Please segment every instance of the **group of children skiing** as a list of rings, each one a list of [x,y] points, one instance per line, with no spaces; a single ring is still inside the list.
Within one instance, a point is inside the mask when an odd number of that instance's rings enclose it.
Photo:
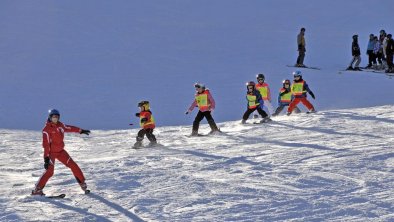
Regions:
[[[269,86],[265,81],[265,77],[262,73],[256,76],[257,84],[253,81],[248,82],[246,95],[247,105],[247,109],[243,115],[241,123],[245,124],[250,115],[256,111],[263,117],[260,123],[271,122],[270,116],[278,116],[282,110],[287,107],[287,115],[290,115],[294,109],[297,114],[301,111],[297,106],[300,102],[304,104],[310,112],[315,112],[313,105],[307,100],[307,92],[315,99],[315,96],[303,79],[300,70],[293,73],[294,79],[292,85],[289,79],[284,80],[282,88],[279,89],[278,102],[279,105],[275,111],[271,103],[271,94]],[[53,176],[55,160],[58,160],[71,170],[82,190],[86,193],[91,192],[87,188],[84,175],[79,167],[72,159],[64,148],[64,133],[71,132],[89,135],[91,131],[64,124],[60,120],[60,112],[53,108],[49,113],[45,128],[43,130],[44,165],[45,171],[37,183],[34,190],[32,191],[32,195],[45,195],[43,190],[48,180]],[[191,136],[201,136],[198,132],[200,123],[205,117],[211,129],[210,135],[220,132],[212,116],[212,112],[215,108],[215,101],[209,90],[201,82],[194,85],[196,92],[194,100],[185,114],[191,113],[196,106],[199,110],[193,122],[192,131]],[[149,101],[142,101],[138,103],[140,111],[134,115],[139,118],[139,122],[141,128],[137,134],[136,141],[133,148],[141,148],[143,139],[146,136],[150,142],[148,146],[154,146],[158,143],[153,132],[155,128],[155,120],[150,109],[150,105]],[[305,55],[305,37],[304,39],[305,28],[302,28],[297,38],[299,54],[296,67],[306,67],[303,63]],[[263,110],[265,106],[270,114]]]
[[[283,80],[283,87],[279,89],[278,101],[279,107],[274,111],[271,102],[271,95],[269,86],[265,81],[265,76],[261,74],[256,75],[257,85],[253,80],[247,83],[247,91],[246,95],[247,105],[247,109],[243,115],[241,123],[245,124],[250,115],[256,110],[263,118],[260,123],[271,121],[270,116],[263,110],[264,106],[267,107],[268,111],[272,116],[276,116],[288,105],[287,116],[294,112],[301,112],[297,106],[300,102],[304,104],[310,112],[316,112],[313,106],[307,99],[307,92],[315,99],[314,95],[303,78],[300,70],[293,73],[294,79],[292,85],[289,79]],[[79,167],[73,160],[64,148],[64,133],[71,132],[89,135],[90,131],[86,130],[60,122],[60,112],[53,108],[49,113],[46,125],[43,130],[44,166],[45,170],[44,174],[40,177],[31,195],[45,195],[43,190],[48,180],[53,176],[55,160],[58,160],[71,170],[82,190],[86,193],[91,192],[87,188],[84,175]],[[209,90],[201,82],[194,85],[196,91],[194,100],[185,114],[191,113],[196,106],[199,110],[194,120],[191,136],[200,136],[198,132],[200,123],[205,116],[211,129],[210,135],[220,131],[213,118],[211,113],[215,108],[215,101]],[[137,134],[136,141],[133,147],[138,148],[142,147],[142,142],[145,136],[147,137],[150,142],[149,146],[154,146],[158,143],[153,132],[155,128],[155,120],[150,109],[150,105],[149,101],[141,101],[138,104],[140,111],[134,115],[139,118],[141,128]]]
[[[283,85],[279,90],[278,101],[278,106],[274,113],[273,108],[271,102],[270,89],[268,84],[264,82],[265,78],[263,74],[258,74],[256,77],[259,84],[255,84],[255,82],[251,81],[247,83],[247,93],[246,97],[247,101],[247,109],[244,114],[241,123],[245,124],[251,113],[257,110],[263,119],[259,122],[262,123],[271,121],[270,116],[263,110],[264,106],[266,107],[269,113],[273,116],[279,115],[282,110],[287,106],[287,115],[291,115],[294,110],[297,113],[301,112],[297,106],[300,102],[304,104],[307,108],[309,112],[315,112],[315,108],[309,101],[307,98],[307,93],[309,93],[314,100],[315,96],[309,87],[305,80],[303,80],[301,71],[297,71],[293,73],[294,80],[292,85],[289,79],[282,81]]]

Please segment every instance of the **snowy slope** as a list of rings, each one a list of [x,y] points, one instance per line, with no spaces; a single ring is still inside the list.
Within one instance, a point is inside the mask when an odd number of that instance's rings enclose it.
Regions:
[[[93,131],[92,136],[67,135],[67,149],[84,171],[93,193],[89,196],[83,195],[68,169],[58,164],[54,175],[45,190],[48,194],[65,192],[68,196],[63,200],[52,200],[28,197],[28,193],[42,172],[42,150],[40,146],[40,131],[0,130],[0,180],[0,221],[198,221],[394,221],[394,136],[394,105],[368,108],[332,110],[317,113],[277,117],[274,122],[263,125],[240,125],[238,121],[219,124],[225,134],[207,137],[191,138],[184,136],[190,133],[190,126],[167,127],[159,127],[156,132],[162,147],[131,150],[137,130]],[[208,132],[207,125],[203,125],[202,132]]]
[[[244,83],[254,79],[256,73],[264,72],[272,89],[276,93],[283,79],[291,77],[292,68],[285,67],[286,64],[294,64],[297,56],[296,36],[303,25],[307,30],[306,35],[307,47],[306,64],[321,67],[322,71],[305,71],[306,78],[318,99],[316,103],[318,110],[372,106],[392,104],[393,100],[387,96],[394,82],[373,74],[362,73],[345,77],[337,77],[338,70],[345,68],[350,61],[351,36],[357,32],[360,36],[360,43],[363,53],[363,65],[368,60],[364,54],[370,32],[378,35],[379,29],[386,29],[387,33],[394,32],[392,28],[394,2],[390,0],[352,0],[346,1],[338,0],[320,1],[296,0],[263,1],[257,0],[240,1],[236,0],[175,0],[164,2],[156,0],[148,1],[124,0],[109,1],[105,0],[67,1],[53,0],[29,1],[2,0],[0,7],[0,128],[40,130],[48,108],[58,108],[63,114],[63,119],[90,129],[126,129],[139,100],[146,99],[150,100],[159,125],[164,126],[189,124],[192,120],[182,115],[190,103],[194,93],[193,84],[197,81],[205,82],[217,100],[216,119],[220,121],[237,120],[245,108]]]

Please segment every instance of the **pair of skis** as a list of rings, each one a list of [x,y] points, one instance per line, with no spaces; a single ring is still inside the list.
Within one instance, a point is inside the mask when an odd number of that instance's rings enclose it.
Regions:
[[[63,194],[53,195],[48,195],[50,196],[43,195],[40,197],[43,197],[51,199],[62,199],[66,197],[66,194],[62,193]],[[90,192],[90,190],[85,190],[85,194],[89,194]]]
[[[304,66],[299,66],[291,65],[287,65],[287,67],[301,68],[308,69],[320,70],[322,69],[318,67]]]

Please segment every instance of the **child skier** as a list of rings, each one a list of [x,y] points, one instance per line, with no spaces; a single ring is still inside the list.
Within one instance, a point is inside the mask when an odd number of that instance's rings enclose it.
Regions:
[[[246,84],[247,86],[247,93],[246,98],[248,102],[247,105],[247,109],[244,114],[242,120],[241,124],[245,124],[247,119],[249,118],[250,114],[257,110],[259,114],[264,118],[260,121],[261,123],[270,121],[271,120],[263,109],[264,102],[260,93],[256,88],[255,86],[256,86],[255,82],[251,81]]]
[[[150,142],[148,146],[153,146],[157,144],[156,138],[153,133],[153,131],[155,127],[155,121],[151,111],[150,110],[150,106],[149,101],[142,101],[138,103],[138,107],[140,108],[140,112],[135,114],[136,116],[140,118],[140,125],[142,129],[138,132],[136,139],[136,143],[134,144],[133,148],[138,148],[142,147],[142,142],[144,138],[145,134]]]
[[[272,114],[274,110],[272,105],[271,102],[271,97],[269,85],[266,83],[265,82],[265,77],[263,74],[260,74],[256,75],[257,82],[258,82],[255,87],[260,93],[264,102],[264,106],[267,107],[269,114]]]
[[[309,88],[309,87],[306,82],[302,79],[302,75],[301,71],[296,71],[293,73],[294,79],[293,83],[291,87],[291,91],[294,97],[293,101],[290,103],[288,108],[287,115],[290,115],[295,108],[299,102],[301,102],[308,108],[309,112],[315,112],[315,110],[313,106],[307,99],[307,92],[310,94],[313,99],[315,99],[315,95],[313,93]]]
[[[210,89],[206,89],[205,85],[200,83],[196,83],[194,86],[196,90],[195,98],[188,110],[185,114],[189,114],[197,105],[199,109],[199,111],[193,123],[192,133],[191,136],[198,136],[198,133],[199,125],[201,121],[204,117],[206,118],[211,129],[211,133],[220,132],[211,114],[211,113],[215,108],[215,102],[209,90]]]
[[[283,83],[283,87],[280,89],[278,99],[278,106],[274,114],[271,115],[273,116],[277,116],[286,106],[290,106],[289,105],[294,98],[291,91],[291,84],[290,80],[287,79],[282,82]],[[298,107],[295,107],[295,111],[296,113],[300,113],[301,112]]]
[[[79,167],[69,155],[64,148],[64,140],[63,142],[65,132],[71,132],[89,135],[90,131],[78,128],[78,127],[67,125],[59,121],[60,119],[60,114],[58,110],[54,109],[49,110],[49,115],[47,120],[46,125],[43,130],[43,143],[42,143],[44,150],[44,167],[46,171],[44,173],[40,178],[36,185],[35,189],[32,191],[32,195],[44,195],[43,190],[48,180],[52,177],[54,173],[54,167],[56,158],[67,167],[70,168],[77,181],[82,189],[86,193],[91,192],[87,188],[84,175]]]

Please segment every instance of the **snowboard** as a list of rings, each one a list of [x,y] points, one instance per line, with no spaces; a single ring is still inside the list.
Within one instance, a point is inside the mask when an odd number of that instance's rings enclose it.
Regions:
[[[308,69],[321,70],[321,68],[317,67],[306,66],[302,67],[297,66],[293,65],[285,65],[288,67],[301,68]]]

